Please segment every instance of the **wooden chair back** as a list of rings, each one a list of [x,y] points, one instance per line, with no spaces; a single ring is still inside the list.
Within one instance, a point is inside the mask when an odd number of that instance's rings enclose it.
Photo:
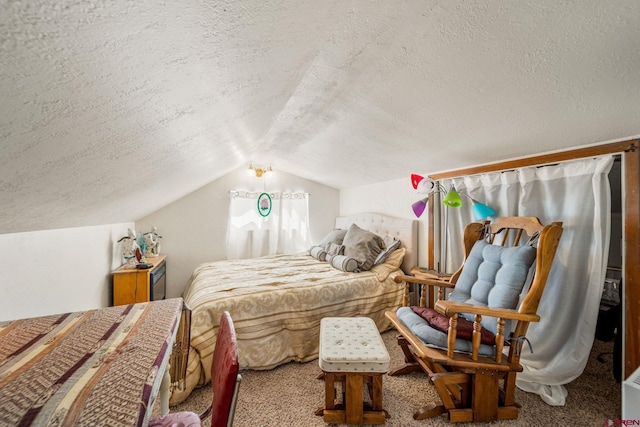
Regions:
[[[503,217],[488,225],[490,235],[489,239],[491,243],[503,246],[517,246],[523,244],[531,244],[537,247],[536,263],[531,285],[519,308],[520,313],[532,314],[536,313],[545,286],[549,275],[562,232],[562,222],[554,222],[545,227],[537,217]],[[524,231],[529,238],[526,242],[521,239]],[[495,241],[499,238],[500,242]]]
[[[536,257],[531,282],[517,310],[521,315],[530,315],[515,319],[516,323],[512,336],[516,338],[525,337],[530,321],[537,321],[537,311],[552,265],[562,232],[562,222],[554,222],[545,227],[537,217],[501,217],[492,222],[472,223],[466,226],[463,235],[463,241],[465,253],[465,262],[474,245],[478,240],[485,239],[490,243],[504,247],[513,247],[527,244],[536,247]],[[518,363],[522,341],[516,341],[511,347],[508,359],[510,363]],[[461,266],[453,275],[450,281],[451,285],[455,285],[464,266],[464,261]],[[500,362],[502,353],[498,352],[495,361]],[[449,356],[453,355],[453,350],[449,349]],[[474,350],[473,359],[478,360]],[[442,306],[446,305],[441,303],[441,311],[445,310]],[[497,350],[501,350],[501,345],[497,345]]]

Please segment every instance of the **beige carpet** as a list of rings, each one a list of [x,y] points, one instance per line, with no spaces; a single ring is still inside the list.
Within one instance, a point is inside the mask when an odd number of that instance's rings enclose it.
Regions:
[[[316,361],[304,364],[290,363],[269,371],[244,370],[233,427],[290,427],[327,426],[319,416],[314,415],[315,410],[322,405],[324,397],[323,382],[315,378],[320,372]],[[613,343],[595,342],[589,362],[583,374],[576,380],[566,386],[569,393],[564,407],[553,407],[546,404],[536,395],[517,390],[517,400],[522,406],[519,419],[486,424],[494,426],[602,426],[606,419],[619,419],[621,415],[621,386],[615,382],[612,372],[611,354],[604,357],[606,364],[595,360],[598,354],[612,351]],[[385,376],[383,382],[383,405],[391,416],[387,421],[386,426],[450,426],[445,416],[419,421],[413,420],[412,413],[417,408],[436,398],[436,393],[424,374],[416,373],[397,377]],[[209,404],[212,389],[208,386],[195,390],[183,404],[171,407],[171,411],[190,410],[198,413]],[[382,335],[391,356],[391,367],[398,367],[402,362],[402,354],[395,341],[396,331],[388,331]]]

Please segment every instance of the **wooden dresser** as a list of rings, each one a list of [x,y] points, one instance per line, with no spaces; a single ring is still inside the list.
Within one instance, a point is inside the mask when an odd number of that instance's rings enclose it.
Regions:
[[[159,300],[164,299],[166,294],[166,255],[159,255],[161,256],[147,258],[146,263],[154,264],[152,268],[146,269],[124,268],[124,266],[117,269],[112,272],[113,278],[113,306]]]

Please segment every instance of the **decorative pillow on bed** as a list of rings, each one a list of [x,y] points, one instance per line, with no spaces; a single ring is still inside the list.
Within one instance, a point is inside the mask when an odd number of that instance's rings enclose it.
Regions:
[[[373,264],[375,266],[383,263],[390,254],[400,247],[401,243],[398,239],[392,236],[386,235],[383,240],[385,244],[385,249],[379,253],[375,260]]]
[[[396,268],[400,268],[402,264],[406,251],[406,248],[399,248],[391,253],[380,266],[384,265],[389,266]]]
[[[333,243],[329,243],[326,247],[325,249],[327,254],[334,255],[343,255],[344,251],[344,246],[342,245],[337,244]]]
[[[327,261],[335,268],[341,270],[345,272],[358,272],[358,263],[355,259],[348,257],[344,255],[327,255]]]
[[[324,248],[326,248],[329,243],[334,243],[338,245],[341,245],[346,234],[348,230],[338,229],[334,229],[326,235],[318,245]]]
[[[344,251],[344,255],[355,259],[358,263],[358,267],[359,271],[368,271],[372,267],[375,260],[378,255],[384,248],[384,242],[382,238],[371,232],[362,229],[355,224],[351,224],[346,234],[342,243],[345,247]]]
[[[310,255],[320,261],[325,261],[327,253],[323,247],[319,246],[313,246],[310,250]]]

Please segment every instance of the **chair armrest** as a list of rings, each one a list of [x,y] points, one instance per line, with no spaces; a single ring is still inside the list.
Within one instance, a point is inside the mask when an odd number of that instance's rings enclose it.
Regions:
[[[449,317],[460,313],[477,314],[483,316],[490,316],[505,319],[532,322],[537,322],[540,320],[540,316],[536,314],[532,314],[520,313],[514,310],[501,308],[494,308],[483,306],[477,306],[464,303],[440,300],[435,303],[435,310]]]
[[[455,284],[450,282],[450,277],[444,278],[421,277],[404,275],[399,275],[393,278],[396,283],[405,283],[405,297],[403,300],[403,306],[408,306],[408,299],[409,287],[411,283],[420,285],[421,290],[420,293],[420,300],[419,305],[423,307],[426,306],[427,294],[426,286],[430,286],[432,288],[438,288],[438,293],[437,295],[438,299],[444,299],[444,288],[454,288]]]
[[[395,283],[407,282],[419,284],[439,287],[454,288],[456,284],[450,283],[448,279],[423,278],[419,278],[414,276],[399,275],[394,278]]]
[[[502,357],[502,350],[504,342],[504,333],[505,319],[525,322],[527,324],[530,322],[538,322],[541,318],[536,314],[521,313],[514,310],[501,308],[494,308],[483,306],[477,306],[465,303],[439,300],[435,305],[435,310],[449,318],[448,341],[447,355],[453,358],[456,335],[456,328],[458,316],[461,313],[474,314],[472,342],[472,360],[478,360],[480,341],[481,320],[482,316],[489,316],[497,318],[497,324],[495,338],[495,359],[497,363],[501,363]]]

